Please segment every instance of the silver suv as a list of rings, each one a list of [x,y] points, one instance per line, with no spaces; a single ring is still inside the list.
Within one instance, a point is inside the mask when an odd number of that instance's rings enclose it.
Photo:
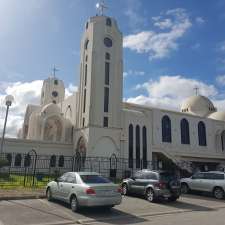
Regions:
[[[223,172],[215,171],[211,171],[209,172],[199,172],[195,174],[189,178],[185,178],[181,179],[181,189],[182,193],[187,193],[192,190],[197,191],[209,192],[213,194],[214,197],[218,199],[222,199],[224,198],[225,184],[225,173]]]
[[[143,195],[144,195],[147,200],[151,202],[155,201],[157,199],[161,198],[165,198],[169,200],[170,201],[175,201],[179,198],[180,194],[180,182],[174,174],[170,172],[164,171],[141,170],[136,172],[134,176],[130,178],[124,179],[122,183],[122,194],[125,195],[132,193]]]

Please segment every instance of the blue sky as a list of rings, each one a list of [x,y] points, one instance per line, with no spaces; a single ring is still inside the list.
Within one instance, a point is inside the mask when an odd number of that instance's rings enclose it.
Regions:
[[[187,1],[173,0],[120,0],[105,0],[107,7],[106,15],[115,17],[124,36],[124,100],[140,104],[144,104],[178,110],[183,99],[195,93],[193,88],[197,86],[200,93],[209,97],[219,109],[225,109],[225,96],[224,92],[225,80],[225,0],[212,1],[208,0],[191,0]],[[89,17],[97,13],[95,6],[98,0],[0,0],[0,102],[6,94],[14,94],[15,102],[9,126],[17,121],[18,128],[21,124],[25,105],[29,103],[39,103],[40,86],[43,79],[49,76],[54,64],[61,70],[57,73],[59,78],[64,80],[68,96],[79,83],[80,43],[85,23]],[[0,107],[0,122],[4,116],[4,108]]]

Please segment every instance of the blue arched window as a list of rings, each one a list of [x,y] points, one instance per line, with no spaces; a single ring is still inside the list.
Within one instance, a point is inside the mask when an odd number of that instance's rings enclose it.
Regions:
[[[181,137],[181,144],[190,144],[190,140],[189,129],[189,123],[185,118],[183,119],[182,119],[180,123]]]
[[[162,121],[162,142],[172,142],[171,131],[171,122],[170,118],[166,115],[167,116],[163,116]]]
[[[205,125],[201,120],[198,124],[198,133],[199,145],[201,146],[205,146],[207,145],[206,138],[206,130]]]
[[[129,150],[128,148],[129,152],[129,156],[128,154],[129,161],[128,164],[129,162],[129,168],[133,168],[133,126],[131,123],[129,126],[129,138],[128,136],[129,140],[128,146]]]
[[[138,124],[136,127],[136,168],[140,168],[140,128]]]
[[[143,167],[144,169],[147,168],[147,130],[145,126],[142,128],[142,135],[143,149],[142,148],[143,152]]]

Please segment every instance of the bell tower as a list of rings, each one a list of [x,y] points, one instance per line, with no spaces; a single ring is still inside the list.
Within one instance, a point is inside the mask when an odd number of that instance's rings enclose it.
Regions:
[[[78,124],[79,128],[90,127],[109,128],[121,128],[121,118],[122,96],[123,78],[122,73],[123,69],[122,48],[122,34],[118,28],[115,19],[101,15],[102,16],[97,16],[91,17],[85,26],[85,31],[81,43],[81,53],[80,76],[79,97]]]

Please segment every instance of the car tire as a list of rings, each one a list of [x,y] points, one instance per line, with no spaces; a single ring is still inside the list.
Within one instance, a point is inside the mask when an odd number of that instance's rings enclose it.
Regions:
[[[150,202],[154,202],[156,199],[155,200],[155,195],[153,189],[152,188],[148,188],[145,193],[145,199]]]
[[[181,193],[183,194],[187,194],[190,190],[189,186],[185,183],[182,183],[181,186]]]
[[[122,195],[128,195],[129,194],[128,189],[128,185],[126,184],[122,184]]]
[[[74,195],[73,195],[70,200],[70,203],[71,209],[73,212],[77,212],[79,207],[78,201],[76,196]]]
[[[53,200],[52,196],[52,192],[50,188],[51,187],[48,187],[46,193],[46,197],[48,201],[52,201]]]
[[[224,190],[222,188],[218,187],[214,188],[213,192],[213,196],[217,199],[223,199],[224,197]]]

